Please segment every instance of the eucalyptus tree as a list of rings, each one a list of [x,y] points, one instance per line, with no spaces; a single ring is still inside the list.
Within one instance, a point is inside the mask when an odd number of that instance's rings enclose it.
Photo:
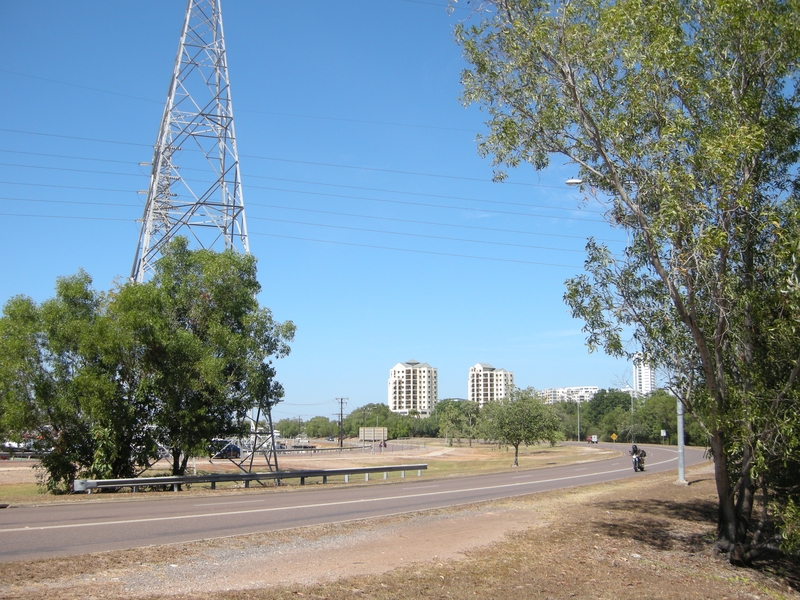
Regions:
[[[591,239],[587,246],[586,274],[568,280],[565,299],[575,317],[584,320],[588,346],[625,358],[641,349],[647,361],[670,372],[669,386],[705,430],[714,460],[719,509],[716,546],[734,562],[745,562],[780,539],[766,534],[774,515],[785,538],[798,535],[799,470],[798,385],[800,345],[794,333],[800,308],[797,181],[800,38],[798,0],[651,2],[647,0],[497,0],[483,3],[489,13],[478,25],[458,25],[456,35],[471,66],[462,75],[464,103],[479,103],[490,113],[489,132],[479,140],[480,154],[493,157],[497,179],[503,180],[503,169],[526,162],[541,170],[557,155],[574,164],[586,195],[602,204],[607,222],[629,234],[629,244],[619,253]],[[758,490],[763,510],[753,515]]]

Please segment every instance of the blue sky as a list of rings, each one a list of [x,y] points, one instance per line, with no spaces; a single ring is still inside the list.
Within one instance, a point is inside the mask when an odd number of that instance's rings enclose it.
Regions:
[[[582,207],[577,191],[563,183],[576,172],[559,158],[541,174],[526,166],[511,172],[507,183],[492,183],[490,162],[477,156],[475,136],[484,130],[485,112],[459,105],[459,76],[464,64],[451,30],[469,11],[446,12],[444,0],[226,0],[222,6],[251,251],[259,259],[260,303],[271,308],[277,320],[294,320],[298,330],[291,355],[275,364],[287,393],[274,418],[334,416],[337,397],[348,397],[347,411],[370,402],[385,402],[389,370],[398,362],[416,358],[439,369],[439,398],[466,396],[468,367],[483,361],[514,372],[517,385],[540,388],[585,385],[618,387],[631,378],[629,364],[586,350],[580,322],[572,320],[562,300],[565,279],[581,272],[587,236],[619,241],[621,234],[606,227],[594,206]],[[52,296],[56,277],[86,270],[99,290],[130,274],[142,211],[150,162],[186,7],[184,0],[143,0],[127,3],[87,0],[76,2],[0,2],[0,75],[3,81],[0,103],[0,304],[20,293],[41,301]]]

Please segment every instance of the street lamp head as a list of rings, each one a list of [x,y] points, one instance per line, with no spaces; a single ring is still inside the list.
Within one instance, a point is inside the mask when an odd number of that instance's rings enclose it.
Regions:
[[[566,181],[566,185],[574,186],[578,186],[583,184],[583,180],[579,178],[571,178]]]

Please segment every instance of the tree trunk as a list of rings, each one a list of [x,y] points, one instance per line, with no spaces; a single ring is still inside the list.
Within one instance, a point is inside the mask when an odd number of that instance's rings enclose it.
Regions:
[[[513,467],[518,467],[518,454],[519,444],[515,444],[514,447],[515,452],[514,457]]]
[[[721,551],[726,553],[730,559],[734,550],[741,542],[739,536],[738,517],[734,500],[734,494],[730,484],[728,470],[727,457],[724,452],[724,441],[722,432],[715,431],[709,439],[714,461],[715,479],[719,503],[716,547]]]
[[[171,452],[172,456],[172,476],[179,476],[183,475],[181,467],[181,452],[179,448],[173,447]]]

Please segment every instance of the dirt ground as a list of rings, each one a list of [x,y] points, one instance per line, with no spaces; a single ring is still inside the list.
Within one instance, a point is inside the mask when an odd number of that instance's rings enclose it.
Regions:
[[[203,598],[212,595],[218,598],[395,598],[399,599],[442,598],[800,598],[800,567],[780,559],[748,569],[734,568],[711,553],[716,509],[712,474],[709,465],[688,470],[689,486],[674,484],[675,474],[647,475],[620,482],[406,515],[169,546],[0,565],[0,598]],[[0,467],[0,484],[24,476]],[[466,449],[448,451],[452,458],[474,455]]]

